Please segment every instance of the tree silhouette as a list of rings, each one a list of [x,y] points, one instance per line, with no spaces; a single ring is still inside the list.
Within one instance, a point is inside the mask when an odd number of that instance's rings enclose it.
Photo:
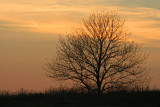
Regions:
[[[82,86],[90,93],[97,92],[95,93],[101,94],[110,90],[117,89],[131,88],[136,85],[142,83],[146,83],[147,77],[146,68],[143,64],[147,58],[146,54],[142,53],[140,45],[132,41],[127,39],[127,33],[125,27],[125,21],[118,14],[111,12],[106,13],[94,13],[90,15],[87,19],[84,19],[83,26],[76,29],[72,32],[66,36],[68,38],[60,38],[59,43],[57,47],[57,57],[46,62],[47,76],[54,78],[58,80],[71,80],[77,83]]]

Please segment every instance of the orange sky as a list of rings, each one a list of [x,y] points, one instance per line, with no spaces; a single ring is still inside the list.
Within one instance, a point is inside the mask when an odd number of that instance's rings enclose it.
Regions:
[[[45,72],[43,68],[44,63],[45,59],[49,58],[54,57],[58,38],[59,34],[65,36],[65,34],[70,32],[74,27],[81,25],[83,18],[86,18],[90,13],[95,12],[99,12],[111,10],[118,12],[120,16],[126,19],[126,25],[129,30],[131,34],[130,38],[135,40],[140,43],[143,43],[143,50],[150,53],[149,61],[149,65],[151,69],[150,73],[153,78],[151,82],[151,87],[158,88],[160,89],[160,70],[159,72],[160,66],[159,67],[160,59],[160,7],[156,4],[160,4],[160,1],[156,0],[136,0],[132,1],[126,0],[65,0],[40,0],[36,1],[30,0],[0,0],[0,40],[0,90],[6,90],[15,91],[21,89],[19,88],[38,90],[42,90],[46,89],[51,86],[56,86],[56,82],[45,77],[44,74]]]

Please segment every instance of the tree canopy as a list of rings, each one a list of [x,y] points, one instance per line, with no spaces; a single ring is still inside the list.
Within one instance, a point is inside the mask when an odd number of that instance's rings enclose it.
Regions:
[[[57,47],[57,54],[56,58],[54,58],[46,62],[47,74],[50,77],[59,80],[71,80],[75,82],[80,86],[85,88],[89,93],[95,92],[99,94],[106,92],[110,90],[119,89],[128,89],[132,88],[141,84],[147,83],[148,78],[146,68],[144,64],[148,54],[143,53],[140,45],[135,42],[128,39],[128,35],[125,26],[125,21],[117,14],[113,12],[108,12],[106,13],[95,13],[91,14],[88,18],[84,19],[83,24],[84,26],[78,28],[74,30],[70,34],[66,35],[68,38],[60,38],[59,43]]]

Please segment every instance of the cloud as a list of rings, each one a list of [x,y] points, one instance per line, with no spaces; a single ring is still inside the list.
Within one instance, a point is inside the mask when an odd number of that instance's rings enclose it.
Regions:
[[[120,2],[116,2],[117,5],[121,6],[125,7],[123,6],[133,8],[138,7],[142,7],[151,8],[160,9],[160,5],[159,7],[160,1],[158,0],[121,0]]]
[[[0,7],[3,8],[0,12],[1,15],[0,20],[0,30],[15,31],[30,31],[34,32],[51,33],[56,33],[65,34],[66,32],[70,32],[73,26],[74,27],[79,26],[82,21],[82,19],[86,17],[91,13],[94,11],[102,11],[113,10],[118,11],[122,17],[126,19],[127,24],[126,24],[134,37],[137,41],[143,41],[144,38],[148,39],[159,40],[160,26],[160,10],[153,8],[148,8],[141,6],[132,8],[128,7],[123,7],[122,5],[118,6],[117,4],[119,4],[127,0],[98,0],[100,1],[94,0],[74,0],[76,1],[70,0],[40,0],[36,1],[30,0],[16,0],[12,1],[0,0]],[[142,39],[136,38],[136,35],[139,35]],[[134,2],[135,3],[139,1]]]
[[[139,42],[143,43],[147,46],[156,47],[160,47],[160,41],[158,44],[157,39],[159,42],[160,38],[160,10],[155,9],[151,8],[138,7],[133,9],[127,8],[125,8],[127,10],[123,10],[124,8],[122,10],[120,13],[125,17],[127,21],[126,22],[130,32],[131,32],[132,35],[131,38]],[[153,42],[154,41],[156,42]]]

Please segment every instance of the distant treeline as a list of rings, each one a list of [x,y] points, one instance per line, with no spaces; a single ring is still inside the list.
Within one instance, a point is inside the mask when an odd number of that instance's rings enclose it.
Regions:
[[[1,92],[0,97],[0,107],[46,107],[72,107],[76,106],[81,107],[96,107],[103,106],[101,107],[108,105],[112,107],[112,106],[116,107],[114,106],[132,106],[130,105],[136,106],[140,106],[151,107],[149,106],[155,107],[159,107],[160,105],[160,92],[159,90],[155,90],[127,91],[111,91],[107,93],[102,95],[92,94],[88,94],[84,92],[77,92],[76,90],[68,89],[64,89],[60,88],[62,89],[50,89],[44,92],[33,92],[28,93],[22,89],[18,92],[14,94],[10,94],[6,92]]]

